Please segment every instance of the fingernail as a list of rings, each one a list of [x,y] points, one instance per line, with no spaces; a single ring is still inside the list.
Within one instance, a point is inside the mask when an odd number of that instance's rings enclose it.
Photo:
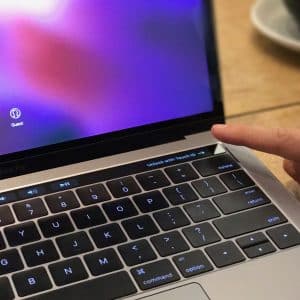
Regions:
[[[214,125],[213,125],[212,129],[215,130],[222,130],[228,127],[227,126],[226,124],[216,124]]]

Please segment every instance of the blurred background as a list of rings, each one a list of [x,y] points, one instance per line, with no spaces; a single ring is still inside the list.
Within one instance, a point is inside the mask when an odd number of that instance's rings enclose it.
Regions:
[[[251,21],[250,15],[254,5],[259,3],[253,0],[215,0],[217,30],[219,46],[226,114],[229,123],[241,123],[251,125],[259,125],[267,127],[300,127],[300,52],[283,47],[257,31]],[[280,158],[262,153],[256,152],[257,156],[264,162],[285,185],[291,185],[291,180],[282,168],[282,162]],[[271,0],[271,11],[277,4],[282,5],[282,0]],[[263,20],[267,22],[269,18],[279,17],[280,12],[274,10],[275,16],[265,16]],[[278,25],[282,29],[286,25],[282,23]],[[299,27],[299,43],[300,41],[300,25]]]

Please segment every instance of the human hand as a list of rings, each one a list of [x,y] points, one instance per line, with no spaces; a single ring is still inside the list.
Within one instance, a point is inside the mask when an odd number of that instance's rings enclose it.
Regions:
[[[282,128],[272,129],[268,129],[261,127],[253,126],[253,127],[242,125],[214,125],[211,131],[214,136],[221,141],[229,144],[245,146],[257,150],[280,156],[284,158],[283,165],[284,170],[294,179],[300,184],[300,129],[286,129]]]

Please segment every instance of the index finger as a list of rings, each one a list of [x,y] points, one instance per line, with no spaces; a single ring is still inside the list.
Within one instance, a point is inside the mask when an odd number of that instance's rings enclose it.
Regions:
[[[212,129],[213,135],[218,139],[226,143],[244,146],[257,150],[281,156],[289,160],[300,161],[300,129],[286,129],[282,128],[270,129],[254,126],[253,127],[242,125],[215,125]]]

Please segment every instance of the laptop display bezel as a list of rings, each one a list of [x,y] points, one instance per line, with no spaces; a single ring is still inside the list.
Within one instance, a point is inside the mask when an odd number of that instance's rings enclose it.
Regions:
[[[224,115],[220,76],[215,35],[213,5],[211,0],[203,0],[203,13],[207,58],[214,109],[212,112],[200,114],[192,116],[129,129],[111,133],[62,143],[28,150],[4,155],[0,156],[0,179],[21,175],[33,172],[89,160],[115,154],[139,149],[153,145],[180,139],[187,135],[208,130],[213,123],[224,123]]]

